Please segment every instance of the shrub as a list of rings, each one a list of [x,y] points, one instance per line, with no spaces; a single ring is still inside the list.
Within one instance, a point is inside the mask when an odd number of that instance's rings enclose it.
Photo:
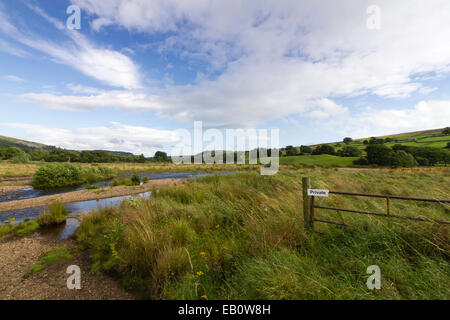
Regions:
[[[388,166],[391,165],[392,157],[393,150],[386,146],[381,144],[370,144],[370,145],[366,147],[367,157],[369,164],[375,164],[384,166]]]
[[[407,153],[404,151],[396,151],[391,154],[391,161],[390,165],[396,167],[414,167],[418,165],[417,161],[415,159],[412,155]]]
[[[311,154],[313,150],[312,149],[312,148],[308,146],[303,146],[303,144],[300,148],[300,152],[304,154]]]
[[[82,168],[68,164],[50,164],[42,167],[36,172],[34,178],[33,183],[33,187],[40,189],[48,189],[75,185],[84,183],[84,173]]]
[[[430,164],[429,160],[427,158],[421,157],[416,157],[416,160],[420,166],[429,166]]]
[[[31,159],[30,155],[29,155],[25,153],[21,153],[11,158],[11,162],[14,163],[18,164],[19,163],[28,163],[32,160]]]
[[[450,127],[446,127],[443,131],[442,133],[446,135],[450,135]]]
[[[84,168],[66,163],[64,164],[49,164],[42,167],[34,174],[33,187],[37,189],[48,189],[79,185],[84,183],[107,179],[112,176],[112,169],[102,167],[85,169]]]
[[[339,156],[344,157],[358,157],[362,155],[362,151],[356,147],[354,146],[344,146],[342,150],[339,151]]]
[[[314,149],[312,153],[314,155],[318,155],[325,154],[334,155],[336,154],[335,150],[332,146],[328,145],[321,145]]]
[[[137,174],[133,174],[132,178],[131,176],[131,181],[133,185],[139,185],[141,182],[140,176]]]
[[[343,142],[347,144],[351,143],[352,141],[353,143],[353,139],[351,137],[347,137],[343,139]]]
[[[356,165],[369,165],[369,163],[366,157],[362,157],[358,159],[353,161],[353,164]]]

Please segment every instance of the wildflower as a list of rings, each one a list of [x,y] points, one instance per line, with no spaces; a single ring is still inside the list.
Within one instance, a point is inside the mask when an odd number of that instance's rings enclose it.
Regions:
[[[216,225],[216,229],[219,229],[220,227],[220,225]]]
[[[199,271],[196,273],[198,277],[202,276],[204,273],[201,271]]]
[[[200,252],[201,257],[202,256],[206,256],[206,253],[202,251],[203,252]]]

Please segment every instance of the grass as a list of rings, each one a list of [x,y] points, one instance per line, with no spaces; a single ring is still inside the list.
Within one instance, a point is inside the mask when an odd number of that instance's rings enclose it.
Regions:
[[[37,263],[31,267],[29,273],[25,276],[27,277],[35,273],[37,273],[54,264],[64,261],[71,260],[72,256],[69,250],[65,247],[58,247],[44,253],[39,259],[38,263]]]
[[[35,232],[39,229],[39,225],[36,221],[32,221],[30,222],[26,222],[15,225],[12,224],[0,225],[0,239],[8,238],[13,237],[22,237],[31,234]]]
[[[93,271],[104,271],[118,277],[128,289],[138,293],[144,298],[161,299],[449,299],[450,276],[448,231],[447,227],[431,224],[362,216],[354,214],[340,215],[329,212],[316,212],[319,217],[336,220],[344,219],[351,227],[345,229],[338,226],[316,224],[321,234],[308,234],[303,231],[301,192],[301,176],[311,176],[313,188],[326,188],[352,192],[366,192],[448,199],[449,171],[444,169],[430,170],[368,170],[304,169],[296,171],[283,169],[277,176],[261,176],[255,173],[238,174],[231,176],[210,176],[190,181],[184,185],[167,187],[152,193],[151,199],[133,201],[131,206],[126,202],[116,209],[102,209],[85,216],[76,234],[79,242],[90,251],[94,262]],[[392,213],[410,215],[424,215],[448,220],[449,207],[441,204],[425,204],[410,202],[394,202]],[[382,210],[384,203],[370,199],[335,196],[321,200],[328,204],[360,209]],[[366,268],[371,265],[379,265],[382,273],[382,290],[371,291],[366,288]]]
[[[354,159],[355,161],[359,157],[341,157],[329,155],[304,155],[298,156],[284,157],[280,158],[280,164],[283,165],[306,166],[306,167],[311,166],[336,167],[352,167]]]
[[[51,205],[50,205],[49,209],[37,219],[37,221],[40,227],[46,227],[58,225],[66,222],[68,212],[66,209],[63,203],[56,202]]]
[[[234,164],[214,165],[210,165],[204,164],[200,165],[190,164],[183,164],[177,165],[170,163],[102,163],[101,166],[112,170],[112,173],[116,174],[134,172],[158,173],[163,172],[202,172],[225,171],[246,171],[259,170],[260,166],[254,165],[238,165]],[[33,162],[25,164],[15,164],[8,161],[0,161],[0,179],[4,179],[26,177],[32,177],[39,168],[48,164],[44,162]],[[88,164],[76,163],[76,165],[86,169],[98,168],[97,164]]]

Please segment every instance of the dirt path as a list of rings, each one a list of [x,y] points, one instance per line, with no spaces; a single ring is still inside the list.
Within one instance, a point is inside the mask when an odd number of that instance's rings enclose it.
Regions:
[[[29,273],[30,267],[38,262],[40,256],[47,251],[62,246],[72,249],[75,245],[74,240],[57,241],[41,236],[31,236],[20,239],[0,242],[0,300],[80,300],[89,299],[98,300],[137,299],[133,295],[126,292],[117,281],[103,274],[93,275],[89,273],[91,264],[86,253],[80,252],[73,254],[73,259],[56,263],[43,270],[28,277],[23,277]],[[81,290],[69,290],[66,285],[69,274],[66,274],[67,266],[76,265],[81,268]]]
[[[102,199],[121,196],[132,195],[150,191],[155,187],[160,187],[164,186],[184,183],[187,179],[164,179],[162,180],[151,180],[140,186],[120,186],[109,188],[90,190],[83,190],[53,195],[45,196],[29,199],[6,202],[0,203],[0,212],[15,210],[41,206],[46,206],[56,201],[66,203]]]

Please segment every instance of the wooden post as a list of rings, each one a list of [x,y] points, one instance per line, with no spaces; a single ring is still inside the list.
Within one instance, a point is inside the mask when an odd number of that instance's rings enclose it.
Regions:
[[[309,231],[313,231],[311,229],[311,221],[310,223],[311,215],[310,216],[311,209],[311,199],[308,195],[308,190],[310,187],[310,178],[308,177],[303,177],[302,179],[303,195],[303,200],[304,226],[305,230]]]
[[[310,217],[309,222],[310,226],[309,227],[311,231],[314,231],[314,209],[315,197],[313,196],[311,196],[310,207]]]

